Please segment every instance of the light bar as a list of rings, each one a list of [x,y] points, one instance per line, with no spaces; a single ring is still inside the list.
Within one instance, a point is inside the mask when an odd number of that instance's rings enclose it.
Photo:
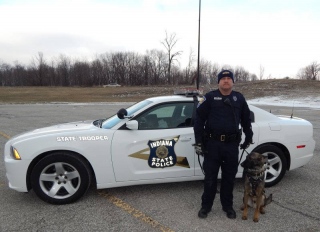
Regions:
[[[193,96],[196,95],[196,96],[201,95],[203,94],[203,90],[201,89],[202,90],[198,90],[194,88],[186,88],[184,89],[178,89],[174,90],[174,94],[177,95]]]

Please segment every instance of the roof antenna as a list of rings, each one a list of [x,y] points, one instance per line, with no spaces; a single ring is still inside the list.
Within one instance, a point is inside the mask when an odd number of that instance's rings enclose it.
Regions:
[[[292,111],[290,119],[291,118],[292,120],[293,116],[294,104],[294,100],[293,102]]]
[[[197,73],[196,86],[197,90],[199,90],[200,76],[200,27],[201,11],[201,0],[199,0],[199,14],[198,31],[198,50],[197,67]]]

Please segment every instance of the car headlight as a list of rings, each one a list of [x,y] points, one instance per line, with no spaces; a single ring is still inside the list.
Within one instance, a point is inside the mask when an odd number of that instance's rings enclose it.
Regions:
[[[17,160],[21,160],[21,156],[20,156],[18,151],[16,151],[18,150],[13,147],[11,147],[11,155],[13,159]]]

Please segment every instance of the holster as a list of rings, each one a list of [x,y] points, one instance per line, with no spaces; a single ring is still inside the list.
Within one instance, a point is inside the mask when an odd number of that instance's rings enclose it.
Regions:
[[[202,137],[202,143],[203,147],[202,145],[203,152],[207,152],[207,148],[208,138],[208,132],[204,131]]]
[[[237,142],[239,145],[242,139],[242,129],[239,129],[238,132],[237,138]]]

